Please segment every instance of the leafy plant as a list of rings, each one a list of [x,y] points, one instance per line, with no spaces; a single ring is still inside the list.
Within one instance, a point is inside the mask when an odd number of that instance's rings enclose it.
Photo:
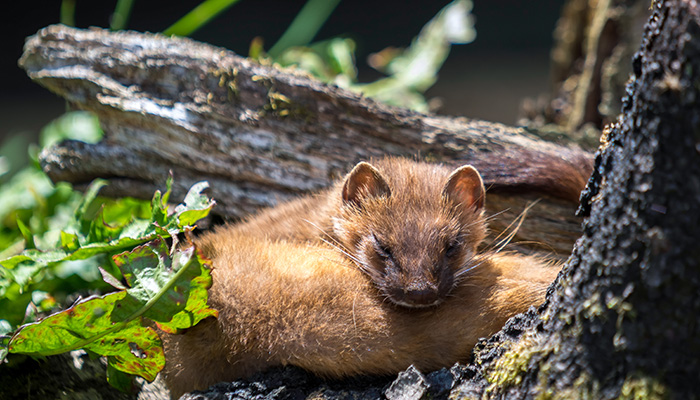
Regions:
[[[388,76],[371,83],[363,84],[358,82],[354,56],[355,42],[348,38],[337,38],[304,47],[291,47],[277,54],[278,42],[270,52],[273,61],[285,66],[295,66],[311,73],[325,82],[356,91],[380,101],[390,104],[414,109],[420,111],[428,111],[429,107],[423,93],[436,82],[438,72],[446,59],[452,45],[468,43],[474,40],[475,36],[471,14],[472,4],[470,0],[456,0],[446,6],[426,25],[408,48],[404,49],[389,48],[370,56],[371,65]],[[265,54],[257,50],[253,54],[261,53],[263,59]]]
[[[0,356],[5,356],[8,352],[38,356],[47,356],[82,348],[107,357],[111,372],[108,376],[110,382],[125,384],[121,373],[136,374],[152,381],[164,365],[162,347],[156,331],[146,325],[144,318],[154,321],[161,330],[172,333],[180,329],[192,326],[204,318],[216,315],[216,311],[206,307],[207,289],[210,285],[209,261],[196,251],[188,236],[197,221],[208,214],[215,203],[201,193],[209,186],[204,181],[191,187],[183,203],[169,213],[167,205],[173,177],[167,181],[167,190],[162,196],[159,190],[154,194],[148,218],[132,218],[122,224],[108,224],[105,215],[111,215],[110,221],[123,220],[123,205],[116,202],[109,204],[101,203],[96,212],[92,213],[99,189],[105,185],[104,181],[95,181],[87,191],[75,211],[73,220],[61,232],[57,246],[49,250],[30,249],[0,262],[6,282],[18,288],[18,292],[28,292],[35,281],[44,282],[43,274],[48,274],[62,262],[78,260],[88,260],[105,255],[111,256],[113,263],[98,268],[104,280],[119,291],[102,296],[92,296],[42,320],[23,325],[11,337],[0,340]],[[186,239],[185,245],[177,246],[177,238],[183,232]],[[173,239],[172,249],[168,249],[164,238]],[[6,318],[3,327],[12,326]]]
[[[124,390],[131,385],[130,373],[152,380],[164,364],[161,342],[152,325],[165,332],[173,332],[193,325],[216,312],[206,306],[207,289],[210,285],[209,262],[196,250],[189,237],[195,223],[208,214],[214,203],[202,194],[207,183],[194,185],[182,204],[170,212],[167,207],[172,180],[168,178],[165,194],[157,191],[150,202],[133,199],[103,199],[97,194],[106,183],[97,179],[82,196],[67,183],[52,184],[37,162],[38,146],[30,146],[30,165],[18,171],[14,157],[25,142],[9,140],[0,150],[0,338],[0,363],[9,353],[46,356],[80,348],[108,358],[107,381]],[[258,39],[251,44],[250,56],[264,63],[272,63],[304,69],[324,81],[357,91],[385,102],[421,110],[429,109],[422,93],[433,84],[452,44],[466,43],[474,39],[470,0],[457,0],[449,4],[428,23],[407,49],[386,49],[370,57],[370,64],[388,76],[366,85],[358,82],[355,61],[355,42],[348,38],[337,38],[309,44],[340,0],[309,0],[286,32],[266,55]],[[66,139],[96,142],[103,136],[99,123],[92,114],[72,111],[43,129],[40,146],[45,147]],[[167,34],[189,35],[239,0],[206,0],[167,30]],[[116,30],[126,28],[134,0],[118,0],[109,28]],[[61,22],[74,25],[75,0],[62,0]],[[39,315],[45,315],[76,294],[88,295],[68,308],[37,321]]]

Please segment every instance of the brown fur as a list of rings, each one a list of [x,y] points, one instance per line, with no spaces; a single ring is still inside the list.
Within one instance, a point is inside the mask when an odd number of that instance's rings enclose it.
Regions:
[[[484,186],[476,170],[467,166],[454,170],[433,164],[422,163],[400,158],[387,158],[375,162],[376,168],[362,162],[343,180],[326,192],[294,201],[264,212],[241,224],[231,225],[217,231],[214,235],[231,235],[243,232],[249,236],[272,240],[287,240],[316,243],[322,240],[333,245],[355,260],[359,267],[370,276],[383,295],[397,304],[421,306],[441,302],[457,282],[454,278],[461,268],[466,268],[486,234],[483,212]],[[391,260],[384,260],[377,247],[384,247],[391,250]],[[453,257],[445,257],[445,252],[452,243],[457,248]]]
[[[206,320],[182,335],[163,335],[166,353],[165,379],[174,396],[221,381],[244,377],[270,366],[293,364],[325,377],[395,373],[413,364],[424,372],[467,360],[477,339],[495,333],[511,316],[541,302],[558,269],[538,259],[514,254],[477,254],[477,247],[486,235],[483,213],[484,188],[477,171],[467,166],[454,170],[409,160],[390,158],[371,164],[361,163],[343,180],[325,192],[288,203],[262,213],[241,224],[227,226],[201,236],[198,245],[214,262],[214,283],[210,291],[210,305],[219,311],[219,319]]]
[[[210,291],[210,305],[219,311],[219,319],[208,319],[181,335],[164,335],[166,358],[165,379],[174,397],[195,389],[203,389],[212,384],[248,376],[269,366],[289,364],[299,366],[320,376],[335,378],[361,374],[394,374],[413,364],[420,370],[428,371],[466,361],[476,341],[497,331],[509,317],[543,300],[546,289],[558,270],[546,266],[539,260],[519,255],[496,255],[476,260],[478,265],[440,306],[423,309],[406,309],[384,301],[365,274],[359,271],[353,263],[328,246],[266,241],[240,234],[226,236],[207,236],[200,245],[214,260],[214,283]]]

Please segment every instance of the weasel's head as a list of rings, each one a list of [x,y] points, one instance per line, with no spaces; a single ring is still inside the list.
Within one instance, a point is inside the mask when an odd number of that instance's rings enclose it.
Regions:
[[[486,228],[483,215],[485,191],[480,175],[473,166],[466,165],[451,171],[432,165],[394,159],[382,163],[379,169],[366,162],[359,163],[346,178],[342,187],[342,205],[334,223],[334,235],[356,263],[372,280],[381,293],[395,305],[410,308],[424,308],[438,305],[447,298],[458,281],[463,278],[472,266],[477,247],[485,237]]]

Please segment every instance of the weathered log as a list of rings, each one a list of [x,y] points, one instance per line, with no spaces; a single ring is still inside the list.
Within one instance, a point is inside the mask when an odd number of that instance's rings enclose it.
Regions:
[[[209,180],[212,196],[219,203],[214,212],[225,217],[237,218],[302,193],[318,190],[348,171],[356,161],[390,155],[417,157],[456,166],[469,163],[479,168],[489,189],[489,210],[496,215],[491,228],[500,233],[533,199],[543,199],[530,210],[526,221],[517,238],[565,255],[569,253],[575,239],[580,235],[579,220],[572,215],[580,192],[591,172],[592,156],[574,146],[565,147],[542,141],[518,128],[481,121],[422,114],[380,104],[348,90],[323,84],[299,72],[259,64],[222,49],[190,40],[131,32],[114,33],[98,29],[82,30],[52,25],[28,40],[20,64],[32,79],[66,99],[72,108],[93,111],[99,118],[106,136],[99,144],[66,141],[40,154],[42,165],[52,179],[82,185],[99,176],[112,182],[104,193],[121,196],[149,197],[172,169],[176,178],[174,198],[181,197],[194,181]]]

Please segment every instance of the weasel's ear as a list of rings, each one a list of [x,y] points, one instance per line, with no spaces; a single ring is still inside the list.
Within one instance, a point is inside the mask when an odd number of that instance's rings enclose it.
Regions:
[[[391,192],[388,185],[377,169],[367,162],[359,162],[353,169],[346,178],[342,191],[343,204],[353,203],[351,204],[359,205],[362,199],[378,196],[389,196]]]
[[[476,169],[470,165],[466,165],[456,169],[451,173],[443,190],[443,195],[455,203],[464,207],[470,207],[475,211],[481,211],[484,205],[485,197],[485,189],[480,175]]]

